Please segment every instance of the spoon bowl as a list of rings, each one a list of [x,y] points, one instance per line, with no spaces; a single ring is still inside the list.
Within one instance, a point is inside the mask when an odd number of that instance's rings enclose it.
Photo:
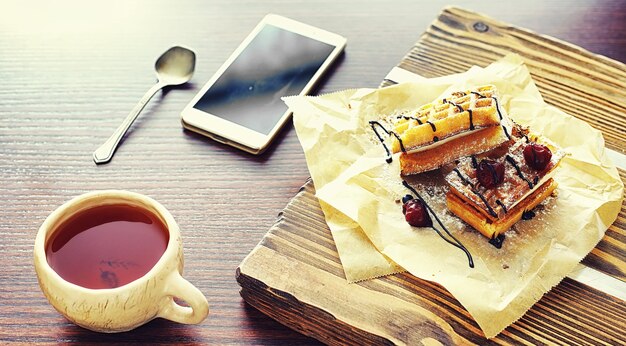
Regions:
[[[194,72],[196,56],[194,52],[186,48],[176,46],[169,49],[158,58],[155,64],[155,68],[158,79],[166,85],[179,85],[185,83],[190,80]]]
[[[122,138],[148,102],[157,91],[166,86],[180,85],[188,82],[191,78],[195,69],[195,62],[196,58],[194,52],[186,48],[178,46],[174,46],[162,54],[156,61],[155,66],[158,82],[149,90],[144,95],[139,102],[131,111],[117,129],[107,140],[104,144],[94,151],[93,158],[96,164],[106,163],[110,161],[116,149]]]

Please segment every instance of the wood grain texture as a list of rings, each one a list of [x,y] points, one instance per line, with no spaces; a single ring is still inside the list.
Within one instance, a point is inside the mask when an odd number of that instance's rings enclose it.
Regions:
[[[255,246],[309,175],[304,157],[292,126],[287,126],[272,147],[263,156],[255,157],[182,130],[178,120],[180,111],[262,17],[271,11],[347,36],[347,52],[317,90],[321,93],[356,87],[376,87],[392,66],[398,63],[445,5],[455,1],[442,0],[428,1],[400,0],[389,3],[382,1],[330,0],[308,1],[301,0],[123,1],[84,2],[71,0],[56,2],[7,0],[0,7],[0,240],[0,254],[4,260],[0,270],[0,343],[134,342],[138,343],[292,345],[320,343],[278,323],[241,300],[234,269]],[[132,332],[110,335],[93,333],[69,323],[49,305],[39,288],[32,263],[32,249],[36,232],[47,215],[66,200],[87,191],[114,188],[141,192],[159,201],[172,213],[181,228],[185,258],[185,277],[206,294],[212,309],[209,318],[200,325],[186,326],[158,319]],[[626,63],[626,11],[623,0],[522,1],[513,10],[508,2],[463,1],[463,6],[532,30],[556,37]],[[191,84],[159,93],[149,102],[109,165],[95,166],[91,159],[92,151],[104,142],[148,88],[155,82],[153,66],[156,57],[175,43],[192,47],[197,54],[196,72]],[[321,244],[316,251],[333,265],[333,273],[341,273],[333,245],[321,233],[308,242]],[[443,58],[438,73],[454,72]],[[612,236],[621,241],[624,227],[620,226]],[[604,250],[609,253],[616,243],[612,239]],[[595,260],[604,261],[602,252]]]
[[[549,292],[519,320],[493,339],[486,340],[478,326],[469,314],[451,294],[440,285],[417,278],[407,273],[403,273],[353,284],[347,283],[329,230],[316,198],[313,184],[310,180],[286,207],[281,218],[252,253],[245,259],[238,270],[238,282],[242,286],[241,295],[251,305],[288,326],[328,344],[419,344],[433,338],[443,344],[571,344],[624,344],[626,339],[621,330],[626,321],[624,301],[567,278]]]
[[[626,339],[620,330],[626,322],[623,313],[626,303],[619,299],[567,278],[547,294],[520,319],[495,338],[487,341],[473,319],[448,291],[437,284],[425,281],[404,273],[347,285],[328,227],[315,196],[313,182],[309,181],[284,210],[282,217],[240,266],[238,274],[242,297],[253,306],[284,324],[329,344],[419,344],[435,340],[444,344],[570,344],[624,344]],[[400,63],[400,67],[429,77],[464,71],[473,64],[486,65],[512,50],[523,55],[536,82],[548,102],[566,110],[558,101],[558,97],[568,97],[569,110],[576,110],[576,116],[589,121],[607,136],[607,145],[622,149],[626,143],[621,128],[592,121],[615,110],[610,123],[625,123],[626,105],[623,101],[623,88],[626,84],[626,65],[595,56],[579,48],[568,45],[565,51],[561,42],[457,8],[446,8]],[[620,214],[603,239],[583,263],[622,280],[626,278],[624,203]],[[596,94],[596,113],[581,112],[579,104]],[[606,79],[612,68],[616,70],[617,90],[596,81]],[[568,86],[549,88],[552,80],[563,80]],[[558,49],[567,57],[553,56]],[[564,61],[570,61],[568,69],[560,66]],[[477,34],[475,27],[488,30]],[[306,312],[307,319],[297,317]],[[623,180],[626,172],[619,170]],[[382,86],[392,84],[386,80]],[[499,48],[486,49],[493,45]]]

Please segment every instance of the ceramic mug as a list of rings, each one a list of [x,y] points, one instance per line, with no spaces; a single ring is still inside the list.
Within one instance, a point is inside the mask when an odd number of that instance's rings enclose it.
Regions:
[[[59,312],[72,322],[82,327],[99,332],[119,332],[131,330],[158,317],[181,323],[192,324],[199,323],[205,319],[209,311],[208,303],[204,295],[194,286],[182,277],[183,267],[183,259],[182,242],[179,228],[171,215],[161,204],[150,198],[140,194],[124,191],[108,190],[88,193],[77,197],[65,203],[50,214],[41,226],[36,237],[34,249],[34,263],[40,286],[47,299]],[[122,286],[104,289],[92,289],[83,287],[65,280],[49,265],[46,255],[46,246],[56,228],[71,216],[93,207],[121,204],[142,208],[160,218],[169,233],[169,238],[166,249],[157,262],[146,274]],[[183,299],[190,307],[179,305],[173,298]]]

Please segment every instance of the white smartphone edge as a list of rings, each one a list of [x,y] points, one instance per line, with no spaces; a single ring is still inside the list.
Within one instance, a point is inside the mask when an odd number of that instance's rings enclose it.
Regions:
[[[268,135],[253,130],[220,117],[194,108],[194,106],[198,101],[226,70],[266,24],[268,24],[326,43],[335,47],[324,62],[298,95],[305,95],[309,92],[344,49],[347,42],[346,38],[337,34],[275,14],[267,14],[258,24],[187,105],[181,113],[181,124],[186,129],[201,134],[219,142],[229,145],[253,154],[260,154],[265,151],[274,138],[290,117],[291,111],[287,110],[276,123]]]

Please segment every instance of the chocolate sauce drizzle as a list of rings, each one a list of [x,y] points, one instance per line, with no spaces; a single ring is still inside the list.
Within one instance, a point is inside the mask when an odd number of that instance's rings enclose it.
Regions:
[[[515,160],[511,156],[507,154],[506,157],[506,161],[510,163],[516,170],[519,177],[526,181],[529,186],[530,189],[532,189],[534,185],[532,182],[525,177],[520,168],[517,164]]]
[[[388,135],[394,135],[398,141],[402,152],[406,152],[406,150],[401,139],[399,135],[393,131],[388,131],[380,122],[376,121],[370,121],[369,123],[372,129],[381,143],[387,154],[386,160],[387,164],[392,162],[392,155],[383,138],[376,129],[375,124],[381,129]]]
[[[396,132],[392,131],[389,132],[398,140],[401,152],[406,153],[407,151],[403,144],[403,142],[400,136]]]
[[[522,219],[525,220],[530,220],[536,216],[535,212],[531,210],[525,210],[522,215]]]
[[[462,106],[459,105],[451,101],[449,101],[444,98],[443,101],[444,104],[447,103],[452,105],[456,107],[461,113],[465,111]],[[475,128],[473,122],[473,117],[472,110],[470,109],[468,109],[469,117],[469,121],[470,125],[469,129],[472,130],[476,129]],[[465,93],[462,94],[465,95]]]
[[[508,139],[511,139],[511,136],[508,131],[506,127],[507,126],[501,125]]]
[[[466,178],[462,175],[462,173],[457,169],[459,168],[454,168],[453,170],[459,177],[465,185],[469,185],[470,186],[473,188],[474,187],[472,183]]]
[[[458,112],[463,112],[464,110],[461,106],[451,101],[446,101],[446,99],[444,99],[444,103],[448,103],[456,107],[460,111]]]
[[[471,91],[471,93],[476,95],[480,98],[484,98],[487,96],[485,96],[480,93],[475,91]]]
[[[436,128],[435,124],[429,121],[426,122],[431,126],[433,132],[437,131],[436,130]]]
[[[496,107],[497,113],[498,111],[499,119],[502,120],[503,118],[503,116],[500,110],[498,99],[496,97],[492,97],[493,101],[494,100]]]
[[[497,214],[493,209],[484,196],[480,193],[476,191],[473,191],[483,202],[486,206],[490,215],[497,218],[498,215]]]
[[[498,249],[500,249],[505,239],[505,234],[503,233],[495,237],[492,237],[489,241],[490,245],[491,244]]]
[[[488,203],[486,198],[480,192],[476,191],[475,187],[469,179],[465,178],[461,172],[458,168],[455,168],[451,171],[454,171],[459,177],[463,183],[465,185],[469,185],[470,187],[470,191],[472,191],[483,202],[487,208],[487,210],[491,216],[495,217],[499,217],[498,216],[489,203]]]
[[[423,123],[418,117],[408,116],[401,115],[397,117],[397,119],[401,119],[402,118],[406,120],[416,120],[419,125],[423,124]]]
[[[433,226],[430,227],[443,239],[450,244],[460,249],[467,255],[470,268],[474,268],[474,264],[473,259],[470,253],[460,241],[451,234],[431,208],[424,200],[418,192],[405,181],[403,180],[402,182],[405,187],[415,194],[418,199],[425,205],[428,210],[434,217],[437,222],[449,237],[455,241],[452,241],[444,236],[440,231]]]
[[[501,120],[503,119],[503,116],[500,109],[498,100],[496,97],[492,97],[495,103],[497,112],[498,112],[499,118]],[[511,136],[508,131],[506,127],[501,121],[501,125],[501,126],[505,133],[508,139],[511,139]]]
[[[472,167],[475,169],[477,169],[478,165],[476,157],[473,154],[471,157],[472,165]]]
[[[393,135],[398,141],[400,146],[400,148],[403,153],[406,153],[406,150],[403,144],[403,142],[399,135],[395,132],[393,131],[389,131],[389,133]]]
[[[503,203],[504,202],[499,201],[501,200],[496,200],[496,203],[501,207],[505,214],[507,213],[507,209]]]
[[[475,186],[466,178],[464,177],[460,171],[456,168],[452,170],[457,174],[464,184],[465,185],[469,185],[471,189],[470,188],[471,192],[475,194],[480,198],[487,208],[490,215],[494,216],[495,217],[499,216],[497,214],[490,205],[484,196],[479,192],[475,190]]]

